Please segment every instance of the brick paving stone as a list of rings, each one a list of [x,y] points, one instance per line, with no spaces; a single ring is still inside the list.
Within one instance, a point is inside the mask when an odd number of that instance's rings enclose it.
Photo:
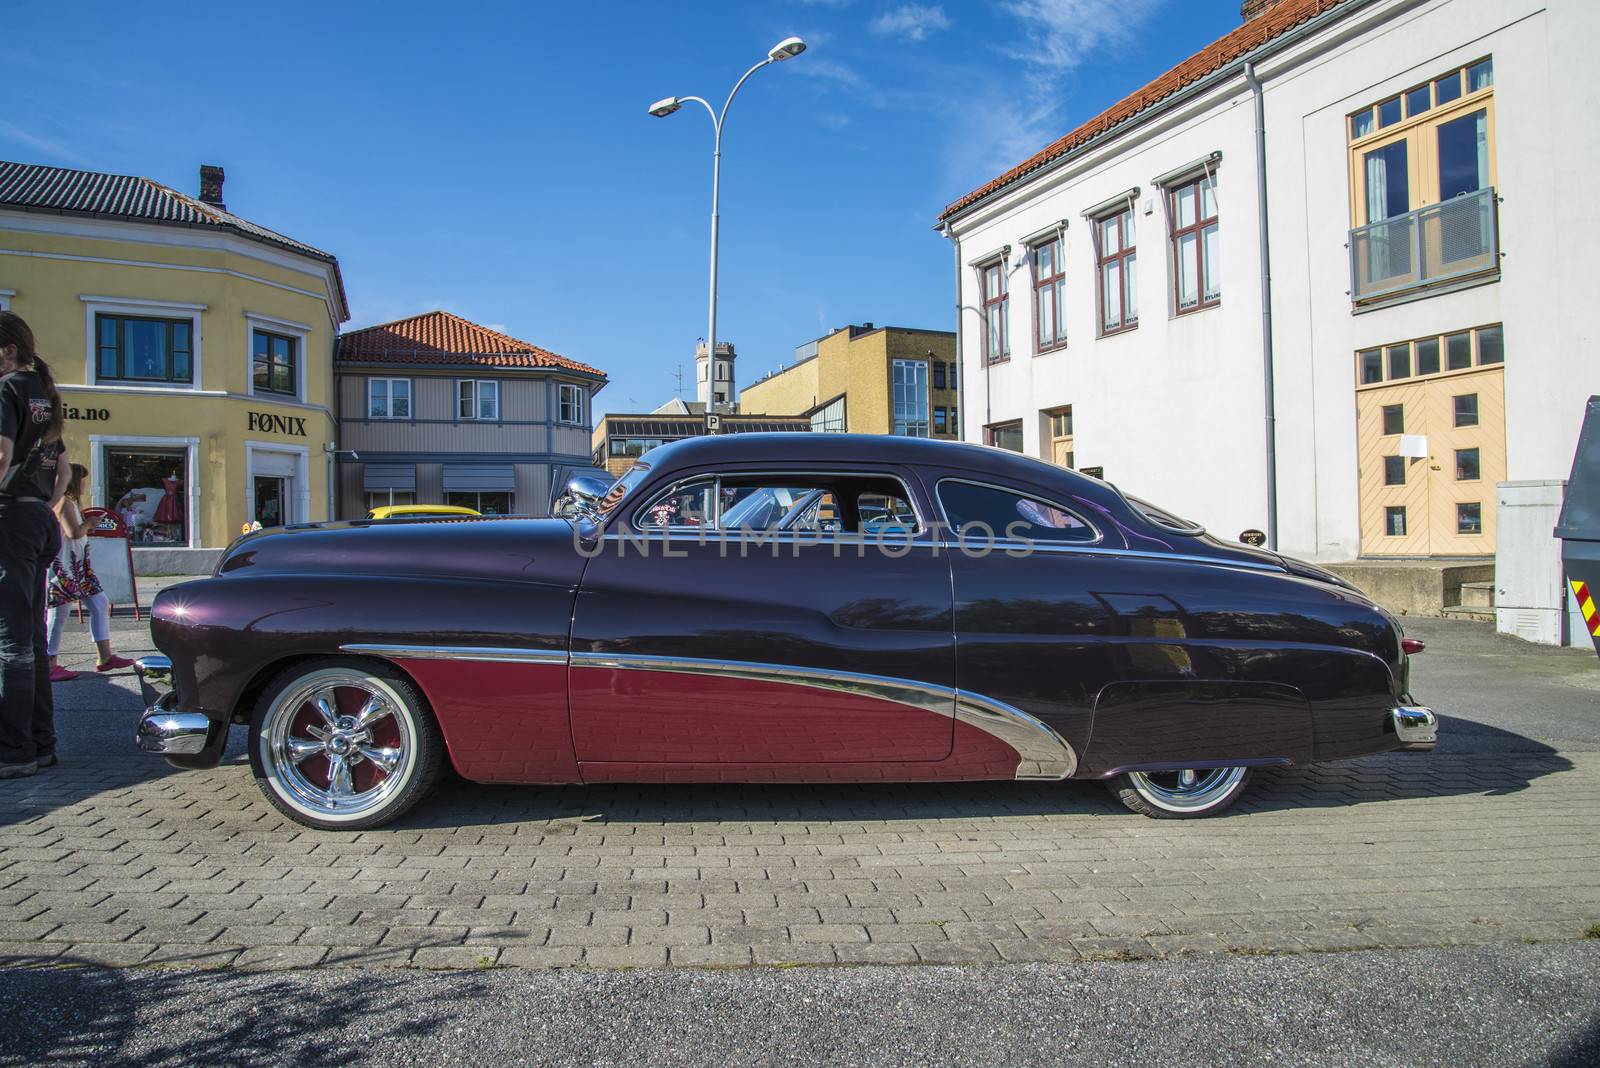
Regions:
[[[321,963],[328,955],[328,948],[324,946],[262,945],[245,949],[233,962],[234,967],[261,970],[281,970],[313,967]]]

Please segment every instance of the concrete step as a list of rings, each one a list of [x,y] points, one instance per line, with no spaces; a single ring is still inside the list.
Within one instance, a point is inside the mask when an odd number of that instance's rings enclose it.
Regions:
[[[1446,618],[1489,623],[1495,623],[1495,611],[1491,608],[1459,606],[1451,606],[1443,609],[1441,614]]]
[[[1474,558],[1373,558],[1324,565],[1347,579],[1383,606],[1400,615],[1440,616],[1446,607],[1462,604],[1462,587],[1468,583],[1492,583],[1495,577],[1495,565],[1492,557]]]
[[[1492,609],[1495,603],[1494,598],[1494,583],[1485,581],[1475,581],[1461,583],[1459,606],[1465,608],[1477,608]]]

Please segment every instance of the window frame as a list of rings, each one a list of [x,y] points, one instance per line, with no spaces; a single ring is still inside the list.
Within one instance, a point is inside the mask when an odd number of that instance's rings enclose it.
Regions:
[[[1366,346],[1355,350],[1355,387],[1358,391],[1388,387],[1396,384],[1456,377],[1504,366],[1506,345],[1504,322],[1471,325],[1420,337]],[[1427,371],[1421,369],[1420,345],[1437,342],[1438,369]],[[1465,362],[1460,366],[1452,366],[1451,338],[1466,338]],[[1365,380],[1364,356],[1377,354],[1379,377],[1371,381]],[[1390,353],[1401,349],[1408,350],[1405,362],[1406,374],[1394,375],[1395,364]],[[1482,336],[1487,332],[1498,341],[1493,350],[1493,358],[1486,362],[1483,358]]]
[[[497,423],[501,421],[501,382],[497,379],[456,379],[456,422],[474,422]],[[490,418],[479,414],[483,398],[482,389],[485,385],[493,387],[494,401],[494,414]],[[461,413],[463,397],[462,392],[464,386],[472,387],[471,414],[465,416]]]
[[[371,421],[411,421],[415,419],[415,391],[413,379],[409,377],[367,376],[366,381],[364,419]],[[394,393],[392,385],[397,382],[407,383],[408,411],[404,416],[393,415]],[[384,382],[386,386],[385,414],[379,415],[373,414],[373,385],[377,382]]]
[[[1068,344],[1066,321],[1066,274],[1064,264],[1065,236],[1064,231],[1030,246],[1028,252],[1032,281],[1032,306],[1034,355],[1040,355],[1064,349]],[[1047,291],[1051,293],[1054,302],[1055,336],[1047,341],[1042,334],[1043,321],[1040,310]],[[1042,274],[1039,266],[1040,252],[1051,248],[1052,274]]]
[[[890,412],[891,420],[890,433],[895,436],[925,438],[931,436],[932,414],[929,360],[916,358],[895,358],[890,361]],[[920,383],[920,419],[902,418],[900,392],[904,387],[908,392],[916,389]],[[902,369],[921,368],[911,376],[916,380],[908,383],[900,379]],[[921,426],[921,434],[913,431],[913,426]]]
[[[250,366],[249,391],[251,395],[268,395],[274,397],[290,397],[298,399],[301,395],[301,383],[303,336],[286,333],[253,322],[250,327]],[[257,361],[256,340],[258,336],[266,338],[268,342],[267,360],[269,384],[272,377],[274,358],[271,348],[272,341],[283,341],[288,343],[289,349],[288,371],[291,384],[289,390],[279,390],[269,385],[264,387],[256,385],[255,374]]]
[[[995,440],[997,431],[1015,428],[1020,439],[1024,433],[1021,418],[1012,420],[1006,420],[984,425],[984,444],[988,446],[1001,449],[1008,452],[1013,451],[997,444]],[[1019,455],[1025,455],[1025,439],[1023,439],[1015,453]]]
[[[1216,285],[1214,295],[1208,299],[1207,295],[1216,265],[1209,265],[1205,249],[1205,232],[1214,227],[1220,239],[1220,207],[1218,203],[1216,175],[1214,171],[1203,171],[1190,177],[1179,180],[1165,187],[1169,227],[1169,254],[1171,259],[1172,294],[1174,315],[1187,315],[1219,306],[1221,301],[1220,282]],[[1196,303],[1186,306],[1182,303],[1181,288],[1182,240],[1191,234],[1194,238],[1194,267],[1198,295]],[[1178,198],[1181,191],[1193,189],[1194,203],[1194,221],[1187,225],[1180,225]],[[1210,189],[1213,214],[1208,217],[1204,213],[1206,186]]]
[[[1009,287],[1006,260],[1002,257],[977,266],[979,285],[982,355],[986,365],[992,365],[1008,362],[1010,358],[1009,303]],[[991,270],[998,281],[998,295],[991,298],[988,283]],[[997,354],[992,351],[991,335],[998,331],[1001,351]],[[999,326],[997,331],[991,329],[991,314]]]
[[[557,382],[555,411],[552,415],[557,425],[581,427],[587,425],[587,390],[578,383]],[[572,405],[577,418],[567,419],[563,413],[567,405],[567,396],[570,389],[576,398]]]
[[[198,317],[186,315],[173,316],[155,313],[159,309],[135,310],[99,308],[91,310],[91,329],[89,344],[93,383],[121,386],[192,389],[199,389],[199,363],[198,342],[200,334]],[[126,325],[129,321],[160,323],[165,327],[165,349],[163,356],[166,372],[163,378],[148,378],[126,375],[127,348]],[[187,352],[189,359],[189,375],[185,378],[175,377],[172,372],[174,352]],[[100,353],[108,348],[115,353],[117,374],[105,375],[100,372]],[[117,324],[113,346],[100,344],[102,320],[114,320]],[[185,350],[175,346],[174,327],[181,325],[189,329],[189,345]]]
[[[1097,337],[1110,337],[1137,329],[1139,322],[1136,298],[1133,303],[1134,313],[1129,317],[1129,296],[1128,267],[1130,263],[1137,264],[1137,225],[1135,214],[1136,205],[1130,199],[1124,207],[1101,214],[1092,219],[1095,256],[1095,276]],[[1105,316],[1105,267],[1114,261],[1119,264],[1119,324],[1114,327],[1107,327]],[[1104,223],[1116,218],[1118,225],[1118,251],[1108,256],[1104,253],[1102,236]],[[1130,232],[1135,238],[1131,245],[1128,239]]]

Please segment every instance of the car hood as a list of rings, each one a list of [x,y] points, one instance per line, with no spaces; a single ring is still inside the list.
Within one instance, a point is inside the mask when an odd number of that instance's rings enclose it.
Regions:
[[[297,574],[457,577],[479,581],[531,582],[576,587],[586,559],[579,551],[572,524],[564,520],[505,517],[442,517],[319,523],[267,529],[240,537],[224,554],[216,570],[217,577]]]

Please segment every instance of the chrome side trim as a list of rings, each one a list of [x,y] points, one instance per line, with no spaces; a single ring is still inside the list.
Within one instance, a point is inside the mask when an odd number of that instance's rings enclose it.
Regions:
[[[713,676],[760,682],[776,682],[855,694],[891,701],[949,717],[954,714],[954,691],[950,688],[893,677],[765,663],[682,657],[601,653],[573,653],[571,666],[618,670],[642,670]]]
[[[980,729],[1002,741],[1018,752],[1020,759],[1015,775],[1016,779],[1057,780],[1069,778],[1077,770],[1078,758],[1071,746],[1052,728],[1027,712],[1000,701],[960,689],[957,693],[957,718],[962,722]]]
[[[340,651],[360,655],[371,655],[394,659],[438,659],[483,662],[497,662],[566,665],[568,661],[567,653],[561,651],[514,648],[457,646],[429,646],[379,643],[353,643],[340,646]]]
[[[663,671],[797,685],[869,696],[953,717],[1004,742],[1020,755],[1015,778],[1056,780],[1070,777],[1077,769],[1078,757],[1069,744],[1053,729],[1030,714],[998,700],[955,688],[884,676],[774,664],[682,657],[602,653],[573,653],[571,666],[605,669]]]

